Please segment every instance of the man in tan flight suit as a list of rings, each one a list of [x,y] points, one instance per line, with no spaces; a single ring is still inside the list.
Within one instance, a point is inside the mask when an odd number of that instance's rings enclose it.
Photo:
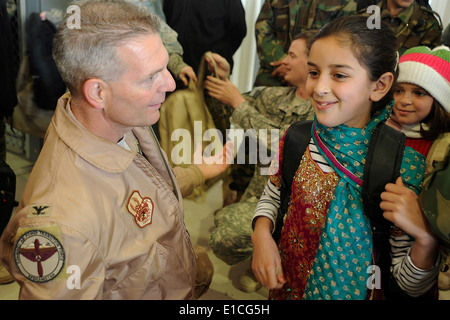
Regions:
[[[157,32],[158,28],[155,18],[151,13],[132,4],[120,1],[81,1],[76,3],[80,8],[80,28],[70,28],[66,19],[62,22],[55,37],[54,57],[62,76],[70,91],[60,99],[48,130],[43,148],[30,176],[17,212],[3,233],[0,244],[1,262],[21,286],[20,299],[189,299],[198,297],[199,290],[195,290],[198,260],[184,223],[182,195],[174,174],[150,127],[159,119],[159,109],[167,92],[175,90],[175,83],[167,68],[169,57]]]

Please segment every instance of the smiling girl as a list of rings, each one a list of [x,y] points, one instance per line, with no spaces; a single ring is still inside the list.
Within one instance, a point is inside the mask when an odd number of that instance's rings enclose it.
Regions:
[[[427,175],[434,169],[433,154],[428,154],[433,143],[437,144],[439,140],[443,141],[449,134],[450,124],[450,51],[448,47],[442,46],[432,49],[422,46],[409,49],[399,60],[399,76],[394,93],[395,101],[391,118],[386,123],[402,131],[407,137],[406,144],[427,157]],[[418,204],[416,194],[410,194],[401,182],[386,185],[386,191],[381,194],[382,201],[380,206],[385,211],[384,215],[395,221],[401,221],[406,220],[414,222],[415,228],[408,234],[416,239],[421,239],[420,233],[427,229],[439,230],[448,228],[448,223],[442,217],[449,213],[442,207],[432,215],[440,217],[436,228],[436,222],[424,218],[421,208]],[[449,250],[444,239],[441,246],[441,256],[444,262],[442,270],[445,270],[445,265],[450,265]],[[445,279],[449,277],[449,273],[441,272],[439,276],[439,289],[448,290],[449,286]],[[428,254],[436,254],[435,247],[431,246]],[[429,222],[435,227],[430,227]],[[402,238],[408,238],[405,234]]]
[[[282,163],[293,159],[283,159],[284,136],[280,143],[278,163],[273,164],[275,174],[271,176],[255,212],[252,240],[254,245],[253,270],[259,281],[270,289],[270,299],[366,299],[370,293],[367,284],[369,266],[378,264],[373,259],[373,246],[369,219],[364,214],[361,194],[364,168],[369,141],[376,126],[390,118],[390,108],[386,107],[392,98],[392,85],[395,81],[397,57],[395,47],[396,39],[389,26],[383,23],[380,29],[368,29],[366,17],[351,16],[332,21],[319,31],[313,41],[308,62],[309,72],[306,89],[314,107],[316,115],[311,131],[312,139],[302,158],[293,180],[290,202],[279,241],[275,242],[272,237],[280,202],[281,174]],[[408,187],[418,194],[424,171],[424,157],[410,148],[406,147],[400,175]],[[436,280],[437,268],[418,274],[414,274],[413,289],[427,290],[430,282]],[[401,252],[400,267],[393,276],[398,279],[403,269],[412,265],[405,252]],[[413,241],[407,243],[408,248],[416,245]],[[435,261],[435,257],[429,257],[432,265]]]
[[[441,134],[450,131],[450,118],[448,110],[450,110],[450,51],[448,47],[442,46],[432,49],[422,46],[407,50],[399,61],[399,76],[394,91],[394,97],[395,101],[391,118],[386,123],[402,131],[407,137],[407,144],[426,157],[433,141]]]

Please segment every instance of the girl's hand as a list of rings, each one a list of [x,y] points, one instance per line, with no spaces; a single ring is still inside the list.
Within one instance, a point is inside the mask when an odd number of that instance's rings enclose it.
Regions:
[[[415,239],[410,255],[413,262],[417,267],[425,270],[434,266],[437,256],[438,241],[436,237],[430,230],[428,222],[423,214],[417,201],[418,197],[415,192],[405,186],[402,181],[402,177],[398,177],[395,184],[391,183],[386,185],[385,190],[381,195],[382,200],[380,204],[381,209],[384,210],[383,216],[390,221],[396,226]]]
[[[417,201],[418,197],[415,192],[405,186],[404,185],[400,176],[394,185],[393,183],[386,184],[385,191],[381,195],[382,202],[381,200],[380,206],[384,211],[383,216],[405,232],[416,239],[430,236],[427,225],[426,219],[423,215]]]
[[[254,232],[252,236],[253,248],[254,246],[252,265],[253,272],[260,283],[270,289],[280,289],[286,281],[282,270],[281,261],[277,245],[274,240],[270,231],[272,227],[272,223],[267,217],[260,217],[256,220]]]

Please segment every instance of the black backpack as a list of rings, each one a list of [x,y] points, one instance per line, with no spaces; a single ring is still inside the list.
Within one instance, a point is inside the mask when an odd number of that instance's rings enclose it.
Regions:
[[[383,217],[383,213],[379,205],[381,200],[380,195],[384,190],[387,183],[394,182],[398,178],[405,147],[406,138],[403,133],[383,123],[375,127],[369,146],[364,173],[363,190],[363,204],[365,213],[369,218],[371,223],[375,260],[381,271],[382,286],[385,296],[389,295],[387,288],[397,285],[394,281],[390,281],[390,266],[391,262],[389,236],[391,223]],[[279,240],[290,201],[291,187],[294,175],[299,166],[302,157],[311,139],[312,120],[295,122],[287,130],[284,141],[281,187],[280,207],[278,211],[275,229],[273,235],[276,242]],[[388,290],[398,292],[398,288]]]
[[[32,12],[26,22],[26,41],[27,49],[30,65],[30,71],[33,81],[33,86],[34,100],[38,108],[45,110],[55,110],[58,100],[66,92],[66,86],[60,74],[52,55],[53,39],[56,32],[56,27],[48,20],[41,21],[40,13]]]
[[[15,201],[16,185],[16,176],[14,172],[8,164],[0,158],[0,236],[8,223],[11,217],[14,207],[19,204]]]

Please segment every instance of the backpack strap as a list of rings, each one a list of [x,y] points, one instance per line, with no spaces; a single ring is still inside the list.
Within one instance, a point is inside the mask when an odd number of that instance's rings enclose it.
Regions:
[[[364,209],[372,224],[372,231],[377,233],[382,232],[389,227],[387,220],[383,218],[382,211],[379,205],[381,200],[380,195],[385,189],[386,183],[393,183],[398,178],[405,148],[406,138],[403,133],[383,123],[379,125],[375,128],[369,144],[364,171],[364,178],[362,190]]]
[[[311,137],[312,120],[302,121],[296,122],[289,127],[285,134],[283,152],[283,159],[281,175],[281,182],[280,207],[277,215],[275,229],[273,233],[273,237],[277,243],[278,242],[283,225],[284,217],[286,214],[289,206],[292,184],[294,176],[300,164],[301,159],[310,141]]]
[[[383,291],[386,296],[389,287],[390,269],[391,262],[389,237],[391,223],[383,217],[383,212],[379,205],[381,201],[380,195],[385,189],[386,183],[394,183],[399,175],[405,147],[406,139],[405,135],[401,132],[383,123],[375,128],[369,144],[364,171],[364,177],[362,191],[364,211],[371,223],[375,263],[380,267]]]
[[[363,199],[364,209],[371,222],[373,231],[378,235],[384,238],[389,237],[389,224],[387,220],[383,218],[382,211],[379,207],[380,199],[381,194],[384,190],[385,185],[390,182],[395,182],[398,176],[404,151],[406,138],[404,134],[399,131],[384,124],[376,127],[372,136],[369,146],[366,162],[363,186]],[[287,212],[289,204],[293,178],[311,138],[312,119],[307,121],[300,121],[293,124],[287,130],[284,141],[281,187],[280,206],[279,213],[277,217],[276,229],[274,233],[274,238],[279,239],[276,235],[277,231],[281,233],[284,216]],[[376,163],[375,167],[370,164]]]

